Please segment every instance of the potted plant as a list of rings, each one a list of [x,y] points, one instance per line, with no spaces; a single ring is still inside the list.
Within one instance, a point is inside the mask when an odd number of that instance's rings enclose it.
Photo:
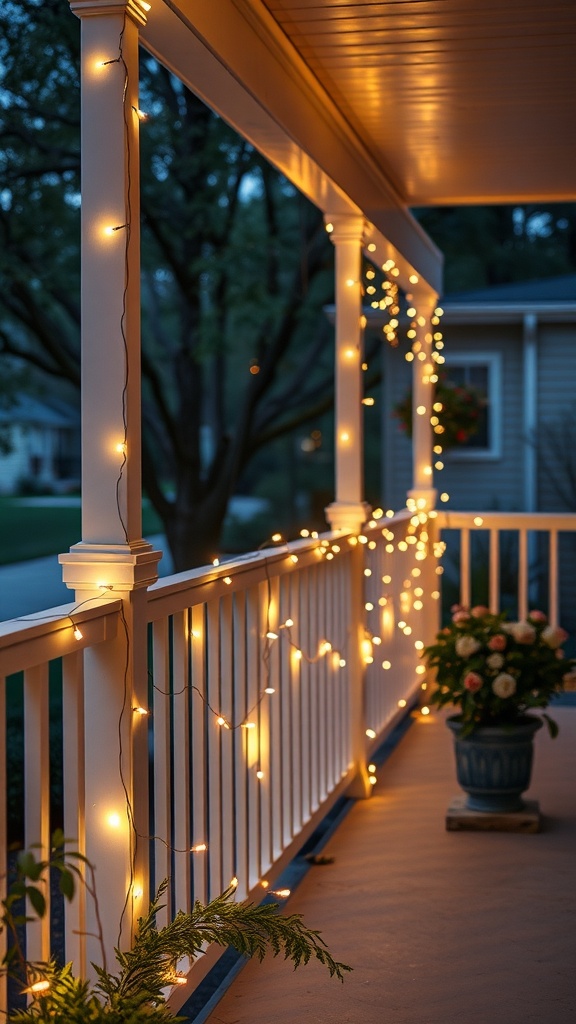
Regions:
[[[87,890],[97,903],[92,865],[78,853],[65,851],[63,834],[54,834],[50,859],[38,861],[32,851],[22,851],[17,860],[14,875],[0,904],[0,934],[6,930],[8,947],[0,966],[23,984],[30,1000],[27,1007],[8,1013],[9,1024],[35,1024],[49,1020],[57,1024],[148,1024],[185,1020],[174,1016],[167,1003],[170,991],[185,978],[178,970],[183,958],[195,959],[207,943],[230,946],[246,956],[262,960],[268,951],[291,960],[295,968],[315,958],[334,976],[342,981],[350,967],[334,960],[319,933],[305,925],[300,914],[280,914],[275,902],[234,901],[235,884],[207,904],[196,901],[190,913],[179,912],[165,927],[156,928],[156,918],[168,882],[163,882],[146,915],[140,918],[132,948],[126,951],[116,950],[116,969],[112,970],[93,964],[97,977],[96,984],[74,977],[70,964],[62,967],[53,962],[32,964],[26,961],[20,940],[20,927],[27,919],[23,907],[24,896],[28,899],[37,917],[43,917],[46,907],[44,890],[48,874],[59,872],[61,893],[68,899],[73,899],[76,878],[88,878]]]
[[[478,389],[453,383],[446,378],[445,374],[441,374],[436,385],[431,421],[433,432],[437,436],[437,440],[444,450],[467,442],[479,429],[482,411],[486,408],[487,402],[486,396]],[[409,390],[402,401],[395,406],[394,412],[407,436],[412,437],[412,422],[413,412],[412,391]]]
[[[543,710],[555,694],[574,685],[576,678],[576,660],[565,657],[562,646],[569,637],[562,628],[551,625],[543,612],[533,609],[523,621],[509,622],[505,613],[493,613],[483,605],[470,609],[457,605],[452,608],[452,621],[437,634],[436,641],[423,649],[422,655],[428,667],[436,671],[436,687],[430,702],[441,707],[452,704],[459,712],[447,720],[454,735],[458,782],[468,795],[466,805],[469,809],[491,812],[519,811],[523,808],[521,795],[530,785],[534,734],[546,721],[551,737],[558,733],[557,725]]]

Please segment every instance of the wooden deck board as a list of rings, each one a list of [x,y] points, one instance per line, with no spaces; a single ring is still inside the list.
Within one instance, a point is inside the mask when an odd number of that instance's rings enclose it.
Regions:
[[[574,1024],[576,1002],[576,708],[555,709],[561,735],[553,742],[543,731],[537,736],[533,783],[527,796],[540,802],[543,831],[533,835],[502,832],[446,832],[446,809],[454,795],[455,779],[450,738],[440,715],[417,721],[380,771],[373,798],[355,804],[322,852],[335,857],[332,864],[312,868],[288,902],[287,910],[301,912],[309,925],[320,929],[334,955],[355,968],[342,986],[314,963],[296,972],[283,960],[268,958],[263,964],[249,963],[207,1019],[208,1024],[428,1024],[486,1024],[490,1019],[505,1024]]]

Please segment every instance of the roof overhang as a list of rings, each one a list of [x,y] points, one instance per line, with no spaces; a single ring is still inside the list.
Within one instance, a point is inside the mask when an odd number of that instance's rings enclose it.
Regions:
[[[263,5],[223,0],[211,5],[202,0],[155,0],[140,34],[142,44],[266,157],[317,206],[330,216],[342,213],[362,214],[368,222],[368,240],[375,244],[374,260],[393,258],[400,270],[399,283],[408,288],[408,277],[414,272],[437,293],[442,289],[442,255],[405,206],[387,176],[270,14]]]

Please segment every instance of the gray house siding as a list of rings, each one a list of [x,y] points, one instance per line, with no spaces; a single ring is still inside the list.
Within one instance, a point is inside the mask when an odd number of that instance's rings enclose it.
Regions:
[[[519,452],[525,443],[523,436],[522,359],[522,332],[519,324],[501,325],[447,326],[444,332],[446,361],[449,367],[451,353],[476,356],[480,353],[499,357],[501,406],[496,415],[500,415],[501,448],[498,457],[487,456],[463,449],[453,454],[449,449],[443,457],[444,470],[435,471],[434,484],[440,493],[447,492],[451,497],[444,507],[462,510],[483,509],[517,510],[523,507],[524,484],[522,462]],[[383,458],[384,502],[387,507],[402,508],[412,479],[412,457],[411,446],[393,413],[393,407],[411,387],[412,371],[400,349],[388,349],[385,354],[384,387],[384,449]]]
[[[538,508],[543,511],[562,512],[576,512],[576,324],[542,324],[539,329],[538,376],[538,422],[541,426],[534,439],[538,463],[537,484]]]
[[[499,286],[443,299],[445,314],[442,322],[447,366],[460,366],[483,355],[500,369],[496,414],[499,421],[499,443],[492,451],[458,447],[443,454],[444,470],[434,472],[434,485],[440,494],[447,493],[451,498],[441,506],[465,510],[576,511],[576,285],[576,274],[563,277]],[[392,410],[412,386],[412,366],[404,359],[405,345],[396,349],[384,348],[382,398],[383,453],[382,462],[383,501],[387,508],[403,508],[412,480],[412,455],[410,441],[405,437]],[[368,323],[376,328],[380,323],[371,313]]]

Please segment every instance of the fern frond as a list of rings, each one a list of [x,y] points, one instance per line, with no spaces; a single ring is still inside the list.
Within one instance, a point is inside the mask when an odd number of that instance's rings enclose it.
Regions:
[[[162,999],[161,990],[169,984],[179,960],[184,957],[194,958],[206,942],[231,947],[247,957],[255,956],[261,961],[268,951],[292,961],[295,969],[315,958],[341,981],[350,967],[333,959],[319,932],[308,928],[303,922],[300,914],[278,915],[276,903],[255,904],[248,901],[234,902],[235,888],[231,887],[206,905],[196,901],[191,913],[179,912],[173,921],[158,931],[153,923],[159,900],[165,889],[163,885],[146,918],[141,918],[133,947],[129,952],[116,951],[120,971],[116,991],[120,996],[142,990],[153,1003]]]

